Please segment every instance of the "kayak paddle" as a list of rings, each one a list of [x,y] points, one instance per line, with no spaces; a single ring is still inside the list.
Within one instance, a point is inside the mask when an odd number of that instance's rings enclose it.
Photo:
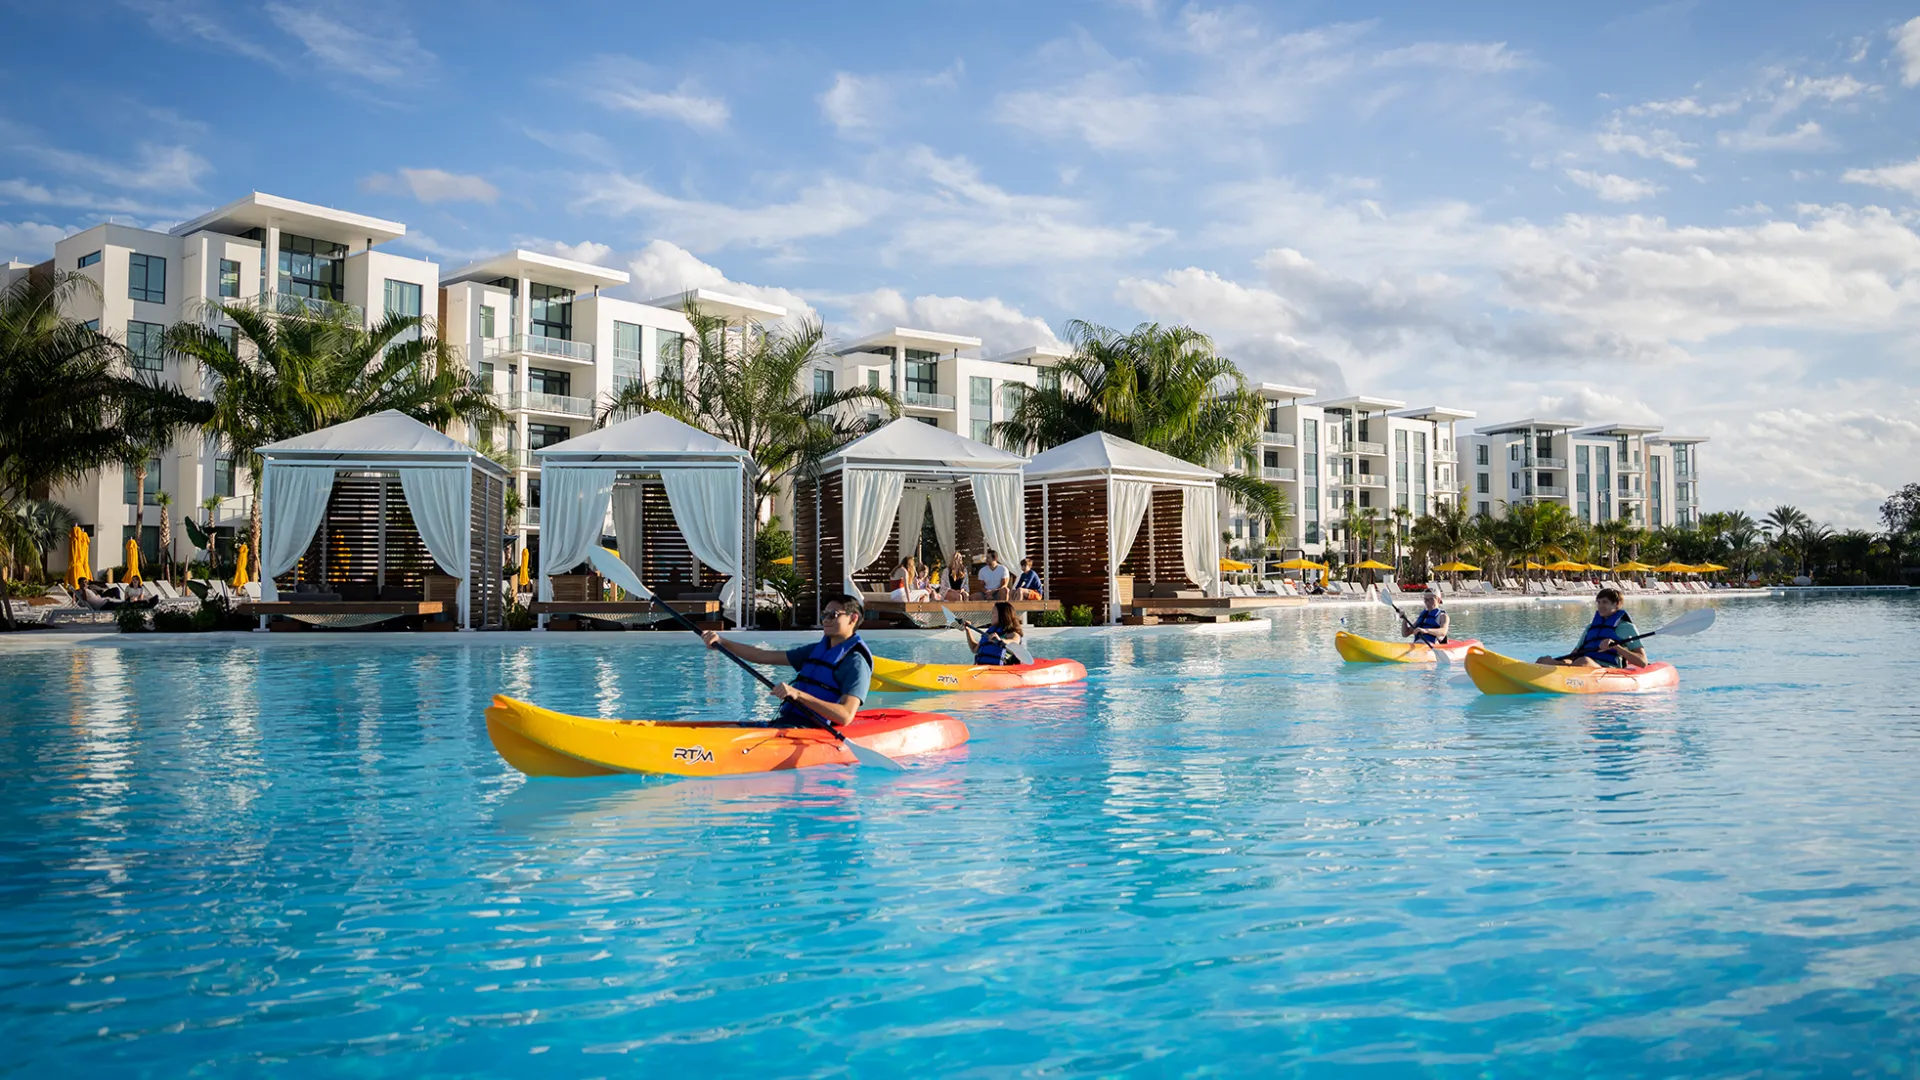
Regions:
[[[1407,619],[1394,602],[1391,596],[1385,589],[1381,589],[1377,594],[1380,601],[1390,608],[1407,628],[1413,628],[1412,622]],[[1437,663],[1443,664],[1452,662],[1452,657],[1442,649],[1429,645],[1429,649],[1433,654]]]
[[[1661,628],[1621,640],[1619,644],[1627,644],[1657,635],[1665,635],[1671,637],[1695,635],[1713,626],[1718,614],[1712,607],[1687,612]],[[1564,660],[1571,659],[1580,654],[1576,651],[1558,658]]]
[[[1004,642],[1008,650],[1021,665],[1033,665],[1035,661],[1031,652],[1024,643],[1024,634],[1021,640]],[[957,624],[977,632],[983,632],[980,627],[958,618],[950,609],[943,605],[941,609],[949,625]]]
[[[611,551],[596,544],[589,552],[590,561],[598,572],[632,594],[665,609],[671,616],[696,634],[702,634],[700,628],[669,604],[661,601],[640,581],[635,573]],[[905,766],[886,755],[851,741],[828,720],[802,701],[798,701],[802,708],[813,714],[823,728],[849,750],[860,764],[893,771],[905,771]],[[771,691],[777,684],[742,658],[725,649],[717,649]]]

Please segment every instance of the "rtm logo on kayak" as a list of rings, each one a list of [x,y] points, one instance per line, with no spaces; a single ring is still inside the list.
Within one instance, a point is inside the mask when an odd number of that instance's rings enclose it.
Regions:
[[[702,746],[674,748],[673,755],[674,760],[696,763],[710,763],[714,762],[714,754]]]
[[[956,676],[948,675],[938,675],[935,680],[942,684],[953,685],[957,686],[959,681]]]

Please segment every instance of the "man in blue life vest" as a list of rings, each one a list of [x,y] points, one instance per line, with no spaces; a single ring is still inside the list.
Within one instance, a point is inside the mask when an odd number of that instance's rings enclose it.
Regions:
[[[1402,636],[1413,638],[1414,643],[1431,646],[1446,643],[1449,639],[1450,618],[1441,605],[1440,597],[1436,591],[1429,589],[1423,594],[1423,609],[1411,624],[1403,623]]]
[[[779,721],[782,725],[820,727],[829,722],[837,728],[852,721],[865,697],[869,696],[873,666],[872,654],[856,632],[864,612],[858,597],[840,595],[828,598],[821,619],[822,641],[788,650],[766,649],[726,640],[711,630],[701,635],[709,647],[721,648],[751,663],[771,665],[787,664],[797,672],[792,682],[777,684],[771,692],[782,701]]]
[[[1618,668],[1647,666],[1648,660],[1645,649],[1628,640],[1636,637],[1637,631],[1630,617],[1622,607],[1623,598],[1619,590],[1609,587],[1600,590],[1596,595],[1596,612],[1576,649],[1568,658],[1542,657],[1535,662],[1550,665]]]

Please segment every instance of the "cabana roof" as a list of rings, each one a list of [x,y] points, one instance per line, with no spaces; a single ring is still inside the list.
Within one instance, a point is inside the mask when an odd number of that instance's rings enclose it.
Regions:
[[[749,452],[726,441],[660,412],[649,412],[534,451],[534,455],[547,464],[668,459],[732,460],[750,458]]]
[[[334,460],[349,465],[355,459],[404,460],[414,461],[440,459],[448,462],[463,458],[502,478],[506,471],[471,447],[393,409],[375,414],[259,447],[261,455],[286,459]]]
[[[1028,481],[1053,481],[1109,475],[1174,482],[1210,483],[1220,479],[1220,473],[1104,432],[1095,432],[1040,453],[1027,464],[1025,474]]]
[[[1027,463],[1024,457],[909,418],[901,418],[838,449],[823,459],[822,472],[846,468],[895,468],[903,471],[1018,472]]]

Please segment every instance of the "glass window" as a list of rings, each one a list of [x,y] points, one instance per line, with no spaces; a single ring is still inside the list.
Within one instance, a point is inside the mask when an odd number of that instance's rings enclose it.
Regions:
[[[905,389],[908,393],[937,394],[937,366],[938,354],[922,350],[905,349]]]
[[[234,470],[234,459],[228,455],[214,459],[214,495],[221,497],[233,497],[235,493]]]
[[[386,279],[384,285],[385,314],[412,317],[419,317],[422,313],[422,286],[416,283]]]
[[[84,328],[93,331],[98,332],[100,325],[100,320],[96,318],[84,321],[82,324]]]
[[[1061,373],[1057,368],[1049,367],[1042,367],[1039,372],[1038,384],[1043,390],[1052,391],[1057,391],[1060,385]]]
[[[145,480],[144,499],[145,505],[157,505],[157,495],[161,488],[161,459],[156,457],[149,460]],[[135,468],[131,465],[124,465],[123,470],[123,499],[126,505],[135,505],[137,501],[138,480]]]
[[[685,343],[684,335],[676,331],[664,330],[656,330],[656,360],[658,377],[663,380],[676,382],[681,380],[683,370]]]
[[[219,325],[214,328],[215,333],[225,345],[230,354],[237,356],[238,350],[238,327],[230,325]]]
[[[613,355],[616,360],[642,361],[642,329],[640,325],[615,320],[613,324]]]
[[[535,283],[530,286],[531,318],[531,331],[533,335],[562,340],[571,340],[572,321],[571,311],[575,293],[568,289]]]
[[[278,261],[278,291],[283,294],[303,298],[338,302],[344,298],[344,267],[347,250],[344,245],[291,234],[283,233],[280,238]]]
[[[494,307],[489,305],[482,305],[479,312],[479,333],[481,338],[490,339],[496,336],[496,312]]]
[[[529,367],[528,372],[528,388],[529,392],[559,396],[570,396],[570,374],[565,372]]]
[[[869,389],[874,390],[880,389],[880,373],[878,369],[868,369],[867,374],[867,385]]]
[[[818,395],[829,395],[835,393],[835,374],[831,369],[822,367],[814,369],[813,378],[813,392]]]
[[[240,263],[236,260],[220,259],[219,266],[218,295],[223,298],[235,298],[240,296],[239,276],[240,272]]]
[[[1475,446],[1475,464],[1483,466],[1489,464],[1489,456],[1488,447],[1484,444],[1479,444]]]
[[[1486,501],[1481,501],[1477,503],[1477,513],[1481,516],[1490,516],[1490,503]]]
[[[530,423],[528,427],[528,450],[536,450],[561,442],[571,437],[567,428],[561,425]]]
[[[129,320],[126,339],[131,366],[137,371],[158,372],[164,370],[163,324]]]
[[[97,264],[101,261],[102,252],[97,250],[80,257],[77,262],[76,267],[82,269]]]
[[[1480,473],[1477,477],[1477,485],[1476,489],[1478,494],[1486,494],[1490,493],[1490,478],[1488,473]]]
[[[129,297],[135,300],[154,303],[164,303],[166,299],[165,279],[166,273],[166,260],[161,257],[136,253],[129,255]]]
[[[992,379],[987,377],[973,376],[969,378],[970,406],[976,410],[987,410],[990,415],[992,404]]]
[[[991,422],[985,419],[976,418],[971,420],[971,437],[975,442],[989,443]]]

